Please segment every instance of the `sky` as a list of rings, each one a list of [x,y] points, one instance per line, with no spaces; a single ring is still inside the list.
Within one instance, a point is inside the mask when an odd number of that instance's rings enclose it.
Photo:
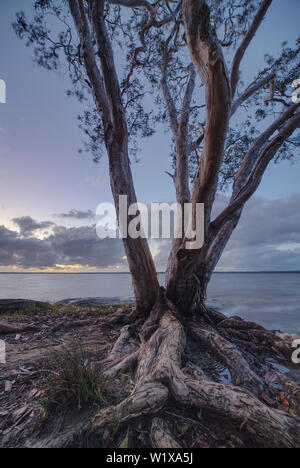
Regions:
[[[127,264],[121,242],[116,239],[99,240],[96,235],[94,214],[99,203],[112,201],[106,156],[96,166],[90,154],[79,154],[78,150],[82,145],[83,136],[78,127],[77,117],[82,111],[81,104],[66,95],[66,90],[70,88],[68,78],[63,72],[55,74],[42,69],[33,63],[31,49],[26,49],[25,44],[16,37],[11,26],[16,12],[22,9],[30,16],[33,1],[25,0],[2,0],[0,20],[0,79],[5,80],[7,88],[7,104],[0,104],[0,272],[68,272],[127,271]],[[300,160],[270,166],[255,197],[248,203],[241,221],[218,266],[219,271],[300,270],[300,222],[299,217],[300,195]],[[170,138],[160,127],[155,135],[141,143],[140,163],[131,162],[138,198],[140,202],[174,201],[174,188],[171,180],[164,172],[170,170]],[[300,0],[274,0],[271,10],[246,55],[242,67],[244,82],[250,82],[259,66],[263,65],[264,53],[279,53],[283,41],[289,41],[292,45],[299,34]],[[153,241],[150,246],[158,269],[164,271],[168,254],[169,243]],[[227,193],[218,196],[215,209],[215,214],[225,205]]]

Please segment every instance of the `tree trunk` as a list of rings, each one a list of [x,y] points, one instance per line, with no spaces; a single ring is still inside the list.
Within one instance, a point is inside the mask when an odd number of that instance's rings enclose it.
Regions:
[[[159,285],[156,271],[147,240],[143,238],[131,239],[128,234],[127,238],[123,238],[123,243],[128,262],[133,284],[137,307],[140,311],[149,313],[154,305],[158,295]],[[127,195],[127,200],[128,206],[137,202],[132,176],[128,154],[127,136],[124,137],[125,141],[120,140],[120,134],[116,136],[117,140],[117,145],[114,141],[111,147],[108,143],[108,150],[110,170],[111,186],[116,208],[117,215],[119,218],[119,195]],[[130,223],[130,216],[126,221]]]
[[[205,87],[206,95],[206,121],[203,148],[197,173],[194,184],[192,196],[193,212],[193,229],[196,229],[195,216],[197,203],[204,203],[205,209],[204,231],[206,239],[205,244],[201,249],[187,250],[185,244],[187,239],[184,239],[179,249],[174,245],[177,250],[172,253],[168,267],[166,283],[168,297],[178,306],[182,313],[188,314],[194,305],[202,305],[206,294],[206,287],[212,272],[205,264],[205,257],[211,241],[211,233],[209,229],[212,209],[217,189],[219,172],[224,156],[224,149],[231,111],[231,88],[226,63],[215,32],[211,25],[210,9],[204,0],[184,0],[182,8],[187,44],[195,67]]]
[[[94,100],[103,123],[106,147],[109,159],[111,185],[117,213],[119,215],[119,195],[128,195],[128,206],[137,202],[132,175],[128,151],[128,133],[126,116],[115,66],[113,52],[104,17],[104,2],[100,0],[91,3],[88,16],[81,1],[69,0],[69,5],[81,44],[85,65],[92,89]],[[152,256],[146,239],[140,238],[133,240],[128,237],[123,239],[124,246],[132,277],[135,296],[138,309],[145,313],[150,312],[157,298],[159,286]],[[99,50],[99,63],[96,59],[93,42],[96,42]]]

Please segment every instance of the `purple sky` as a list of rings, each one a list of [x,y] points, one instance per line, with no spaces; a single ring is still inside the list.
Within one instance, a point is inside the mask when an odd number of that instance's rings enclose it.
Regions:
[[[7,104],[0,104],[0,225],[6,226],[0,232],[0,271],[11,271],[15,264],[21,272],[30,269],[48,271],[65,271],[59,265],[76,266],[71,271],[122,270],[127,268],[119,245],[114,246],[114,255],[110,259],[105,246],[101,247],[92,228],[93,220],[54,216],[74,210],[95,210],[98,203],[112,201],[109,183],[106,157],[96,166],[88,154],[77,154],[83,135],[78,128],[77,116],[82,110],[81,105],[65,95],[69,85],[67,76],[47,72],[32,63],[32,49],[26,49],[25,44],[16,37],[11,26],[16,12],[22,9],[30,14],[32,2],[28,0],[2,0],[0,20],[0,79],[5,79],[7,86]],[[242,224],[219,265],[225,270],[300,269],[300,245],[299,228],[295,221],[286,222],[285,212],[280,211],[289,199],[295,209],[294,216],[299,217],[300,186],[300,164],[296,161],[293,165],[286,163],[270,167],[257,194],[257,202],[251,202],[243,217]],[[283,41],[289,41],[292,45],[299,34],[300,0],[275,0],[266,20],[244,59],[243,74],[246,83],[252,79],[258,66],[263,64],[264,53],[279,53]],[[170,169],[169,148],[169,138],[161,129],[153,137],[142,142],[141,162],[133,165],[133,169],[139,201],[170,201],[174,199],[174,192],[171,180],[164,172]],[[36,229],[23,236],[19,225],[11,220],[22,217],[30,217],[39,222],[44,221],[55,223],[55,233],[50,225],[47,229],[52,234],[51,241],[46,244],[40,230]],[[166,257],[166,246],[152,248],[157,255],[159,268],[163,270]],[[271,225],[278,234],[271,242],[262,236]],[[62,241],[63,236],[64,254],[51,251],[58,238]],[[242,233],[250,222],[253,239],[242,240]],[[88,241],[95,246],[85,253],[84,247]],[[101,258],[90,260],[93,255]],[[276,225],[270,212],[275,215]],[[15,230],[18,236],[13,241]],[[7,245],[3,239],[10,239]],[[224,201],[221,196],[220,207]]]

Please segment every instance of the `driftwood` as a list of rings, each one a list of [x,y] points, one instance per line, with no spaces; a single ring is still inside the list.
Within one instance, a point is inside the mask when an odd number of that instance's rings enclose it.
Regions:
[[[0,335],[1,335],[26,332],[33,331],[39,331],[39,328],[33,325],[12,325],[12,324],[8,322],[0,321]]]
[[[35,310],[46,310],[49,306],[49,304],[43,302],[30,300],[18,299],[0,299],[0,314],[3,313],[14,311]]]

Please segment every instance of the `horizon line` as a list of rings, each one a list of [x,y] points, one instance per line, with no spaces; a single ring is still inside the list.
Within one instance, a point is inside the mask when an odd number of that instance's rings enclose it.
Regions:
[[[0,272],[0,275],[103,275],[107,274],[112,275],[117,275],[132,274],[129,272]],[[277,273],[300,273],[300,270],[257,270],[241,271],[235,270],[237,271],[216,271],[212,274],[259,274],[266,273],[270,274]],[[157,274],[166,274],[166,272],[157,272]]]

